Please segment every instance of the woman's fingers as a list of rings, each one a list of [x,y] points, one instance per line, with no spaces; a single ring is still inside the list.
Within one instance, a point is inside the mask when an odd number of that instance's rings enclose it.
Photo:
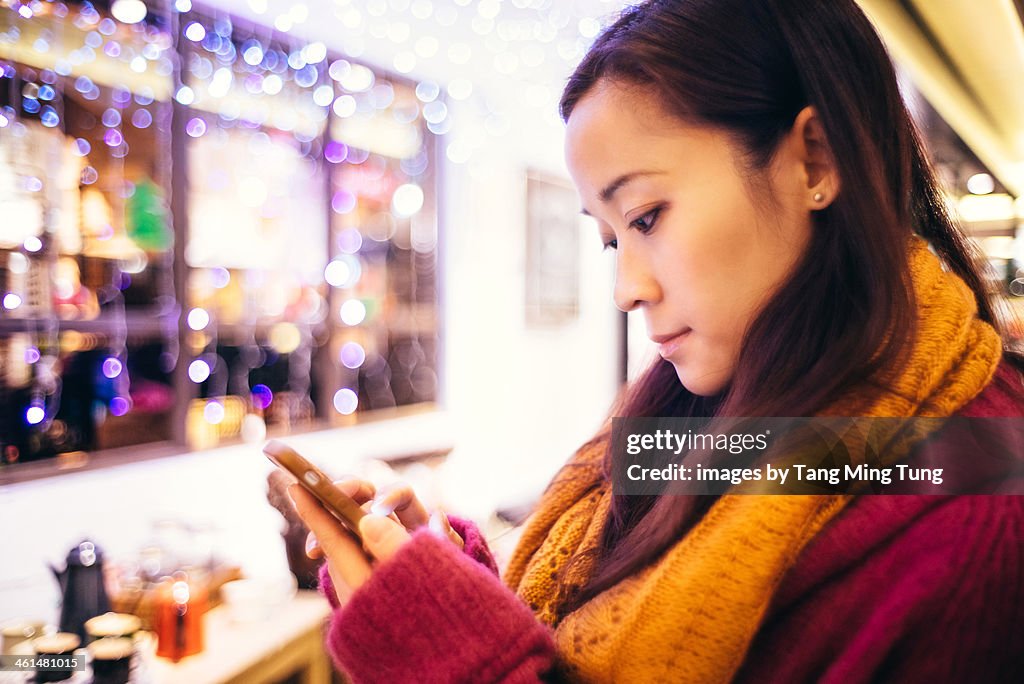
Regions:
[[[430,515],[429,525],[432,531],[440,536],[448,539],[454,543],[460,549],[464,549],[464,541],[460,535],[453,529],[447,516],[442,510],[438,510]]]
[[[384,517],[371,514],[365,517],[371,519],[364,528],[364,523],[360,523],[360,533],[363,538],[363,546],[375,559],[383,561],[392,556],[402,544],[410,538],[409,533],[400,522],[390,517]],[[326,553],[316,536],[315,532],[311,532],[307,535],[306,546],[306,553],[311,558],[319,558],[327,555],[329,562],[333,554]],[[349,538],[347,533],[343,532],[344,538],[343,543],[354,542]],[[296,506],[302,505],[296,500]],[[298,494],[297,499],[302,497]],[[306,494],[303,490],[301,494]]]
[[[352,476],[347,476],[333,482],[334,486],[361,505],[365,510],[369,510],[370,505],[376,493],[376,488],[371,482]],[[309,532],[306,539],[305,552],[310,559],[318,559],[323,557],[323,552],[319,545],[313,532]],[[280,473],[282,477],[291,477],[280,471],[274,471]]]
[[[377,560],[383,562],[388,560],[397,552],[400,547],[410,539],[409,531],[401,524],[388,517],[375,514],[370,514],[362,518],[359,525],[360,534],[363,540],[364,548]]]
[[[370,576],[372,568],[363,550],[378,561],[388,561],[410,537],[409,532],[425,525],[462,548],[463,540],[452,528],[446,515],[439,511],[431,516],[408,484],[400,484],[375,497],[376,491],[371,483],[355,478],[347,478],[334,483],[339,489],[370,511],[360,522],[359,533],[362,538],[362,549],[347,529],[298,484],[290,486],[288,492],[299,515],[310,529],[306,544],[306,554],[311,558],[327,558],[329,570],[336,586],[343,585],[350,591],[337,590],[340,598],[342,594],[359,588]]]
[[[340,580],[353,589],[360,587],[369,577],[372,571],[370,564],[358,543],[336,518],[328,512],[307,492],[300,486],[296,484],[288,487],[288,493],[294,503],[299,515],[310,529],[316,540],[316,545],[328,561],[331,574],[336,583]]]
[[[376,515],[387,516],[393,513],[407,530],[414,530],[428,523],[430,514],[416,496],[411,486],[401,483],[379,494],[374,500],[370,508],[371,512]]]
[[[443,511],[437,511],[433,514],[429,513],[417,496],[411,486],[401,483],[382,492],[373,500],[369,510],[373,515],[397,517],[408,531],[412,531],[427,524],[439,535],[452,541],[461,549],[464,545],[462,538],[451,526],[447,516]]]
[[[376,495],[376,488],[371,482],[350,476],[335,481],[332,483],[344,493],[355,500],[357,503],[362,504],[372,500]]]

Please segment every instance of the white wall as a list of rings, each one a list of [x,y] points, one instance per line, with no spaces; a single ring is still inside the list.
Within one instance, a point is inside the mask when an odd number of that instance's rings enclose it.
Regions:
[[[587,220],[580,220],[580,313],[577,321],[548,329],[527,329],[525,323],[526,167],[568,179],[563,160],[563,129],[537,108],[519,107],[512,101],[499,104],[514,123],[506,136],[488,139],[464,165],[448,165],[445,292],[446,373],[448,405],[461,426],[467,462],[458,462],[464,485],[475,490],[474,502],[482,509],[499,499],[534,492],[545,484],[561,462],[599,426],[615,391],[616,355],[616,313],[612,300],[612,262],[608,253],[602,253],[596,228]],[[469,104],[454,110],[456,121],[465,120]],[[473,136],[472,123],[455,134]]]

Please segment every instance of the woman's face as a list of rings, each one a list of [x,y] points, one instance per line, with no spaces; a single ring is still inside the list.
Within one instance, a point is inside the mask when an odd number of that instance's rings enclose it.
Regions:
[[[690,392],[709,396],[724,390],[732,377],[746,329],[804,252],[810,238],[813,190],[808,189],[808,172],[801,155],[804,148],[792,132],[784,138],[768,168],[755,174],[745,171],[738,146],[721,130],[686,125],[661,110],[645,88],[616,85],[606,80],[598,83],[578,102],[567,123],[566,152],[567,166],[580,194],[584,212],[596,218],[602,242],[616,252],[615,304],[623,311],[642,309],[649,337],[658,344],[661,355],[673,364],[680,380]]]

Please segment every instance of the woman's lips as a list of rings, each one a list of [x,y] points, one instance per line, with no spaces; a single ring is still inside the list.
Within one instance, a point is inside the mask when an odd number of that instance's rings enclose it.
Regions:
[[[668,359],[678,348],[692,330],[688,328],[683,331],[670,337],[655,337],[654,340],[659,343],[658,348],[659,353],[663,358]]]

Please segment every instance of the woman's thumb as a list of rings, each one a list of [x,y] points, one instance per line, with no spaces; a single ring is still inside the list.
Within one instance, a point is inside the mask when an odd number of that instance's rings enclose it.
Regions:
[[[369,514],[362,518],[359,524],[359,530],[365,548],[373,557],[380,561],[385,561],[392,557],[397,551],[410,537],[408,531],[400,524],[389,517]]]

